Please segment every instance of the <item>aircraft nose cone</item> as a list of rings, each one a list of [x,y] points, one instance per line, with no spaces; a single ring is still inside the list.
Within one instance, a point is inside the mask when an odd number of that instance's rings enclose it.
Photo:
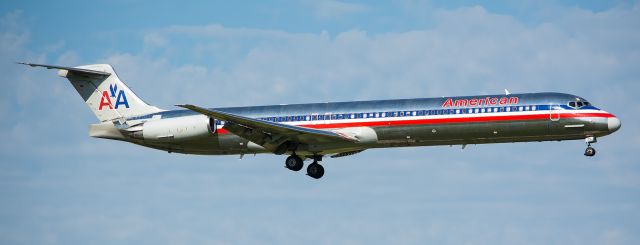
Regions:
[[[608,119],[608,130],[612,133],[616,131],[621,127],[621,123],[619,119],[616,117],[611,117],[609,118]]]

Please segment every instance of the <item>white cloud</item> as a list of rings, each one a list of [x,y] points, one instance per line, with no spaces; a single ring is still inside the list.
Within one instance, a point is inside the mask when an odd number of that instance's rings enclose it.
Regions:
[[[333,0],[327,0],[325,1],[308,1],[307,3],[313,8],[313,12],[318,19],[325,20],[334,20],[347,15],[359,13],[367,11],[368,7],[366,5],[353,3],[348,3],[343,1]]]
[[[29,32],[24,30],[19,27],[21,27],[19,21],[22,15],[22,11],[15,11],[5,15],[0,18],[0,44],[3,58],[6,55],[10,55],[12,51],[20,50],[29,38]]]
[[[331,35],[325,33],[292,33],[280,31],[244,28],[230,28],[219,25],[193,26],[174,26],[150,31],[146,36],[167,43],[167,47],[155,48],[155,44],[146,46],[143,54],[116,54],[106,60],[129,58],[137,60],[135,73],[146,73],[147,78],[163,82],[153,84],[176,84],[166,88],[187,92],[192,99],[201,91],[212,93],[228,91],[242,91],[256,103],[280,103],[310,101],[455,95],[473,93],[498,93],[507,87],[514,92],[554,90],[579,93],[588,97],[597,93],[587,88],[601,85],[602,81],[623,72],[628,73],[633,70],[630,66],[638,61],[637,49],[633,50],[633,25],[622,25],[621,30],[607,35],[607,42],[599,42],[600,36],[591,26],[603,21],[597,16],[611,16],[610,25],[622,22],[617,16],[624,15],[633,19],[633,11],[628,11],[614,14],[591,13],[592,18],[582,18],[579,25],[545,23],[535,26],[524,25],[512,17],[489,13],[484,8],[476,6],[454,10],[437,10],[434,15],[438,26],[432,29],[372,34],[359,30],[346,31]],[[199,64],[204,69],[195,74],[179,74],[183,65]],[[164,98],[184,100],[177,92]],[[623,43],[622,47],[609,47],[610,42]],[[222,94],[215,94],[223,100],[235,104]],[[384,85],[393,85],[387,89],[379,89]],[[191,56],[197,61],[188,61]],[[171,82],[167,78],[180,80]],[[187,90],[190,85],[195,91]]]
[[[144,44],[145,46],[158,47],[163,47],[165,46],[167,41],[161,36],[154,33],[152,33],[144,36]]]

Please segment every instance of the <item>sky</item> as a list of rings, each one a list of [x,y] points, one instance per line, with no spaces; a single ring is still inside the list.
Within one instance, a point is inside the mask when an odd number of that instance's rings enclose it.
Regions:
[[[462,244],[640,244],[640,166],[636,155],[640,141],[640,104],[636,98],[640,87],[640,2],[636,1],[443,1],[438,0],[370,1],[155,1],[53,1],[5,0],[0,6],[0,135],[0,244]],[[98,121],[67,82],[52,71],[15,65],[19,61],[70,66],[98,63],[112,63],[119,75],[142,99],[164,109],[177,109],[172,105],[189,103],[212,107],[487,94],[554,91],[579,95],[622,119],[622,128],[614,134],[598,139],[596,157],[583,157],[584,141],[480,145],[401,148],[368,150],[353,156],[323,161],[326,173],[320,181],[284,169],[284,156],[200,156],[171,154],[126,143],[88,137],[88,125]]]

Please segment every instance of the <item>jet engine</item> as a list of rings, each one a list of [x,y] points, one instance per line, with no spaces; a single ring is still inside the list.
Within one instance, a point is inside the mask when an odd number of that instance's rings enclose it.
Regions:
[[[142,124],[142,130],[134,133],[134,137],[150,141],[185,141],[210,136],[216,133],[216,119],[201,115],[194,115],[196,116],[179,117],[148,121]]]

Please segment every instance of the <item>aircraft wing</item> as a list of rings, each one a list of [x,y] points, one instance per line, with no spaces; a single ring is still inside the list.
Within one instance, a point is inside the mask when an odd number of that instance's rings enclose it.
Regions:
[[[209,109],[187,104],[188,105],[176,105],[211,117],[220,120],[225,121],[224,129],[264,147],[267,149],[275,152],[278,147],[286,142],[309,144],[335,142],[358,142],[358,139],[336,132],[325,130],[315,129],[267,121],[242,116],[217,110]]]

